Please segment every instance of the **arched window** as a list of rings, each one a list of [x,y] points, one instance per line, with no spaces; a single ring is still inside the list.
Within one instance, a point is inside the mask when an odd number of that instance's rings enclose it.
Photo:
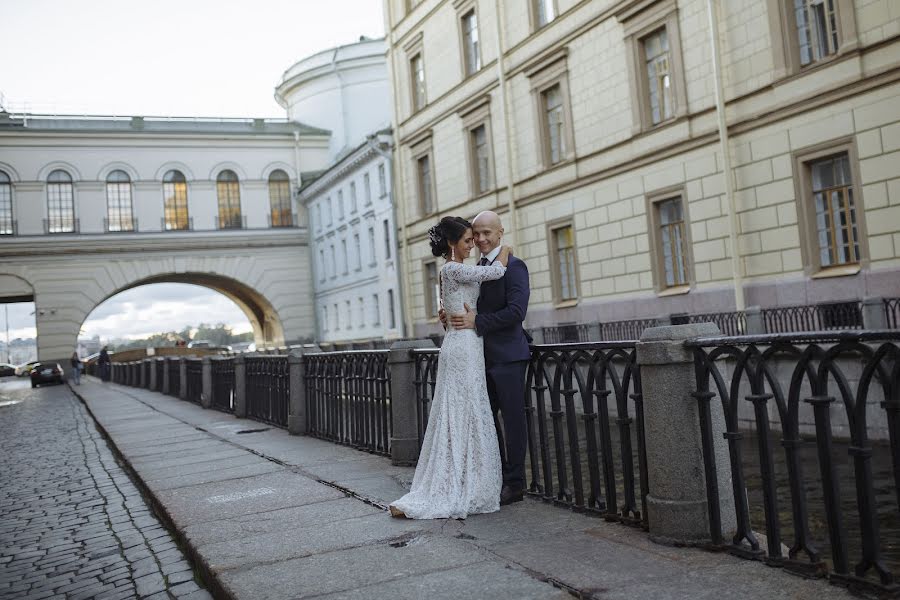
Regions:
[[[282,170],[275,170],[270,174],[268,179],[270,206],[270,225],[273,227],[291,227],[293,224],[291,205],[290,184],[288,175]]]
[[[131,181],[127,173],[121,170],[114,170],[107,177],[107,208],[106,231],[111,232],[136,231],[133,215]]]
[[[77,230],[74,212],[74,198],[72,178],[65,170],[54,170],[48,177],[48,185],[47,189],[48,199],[48,216],[45,220],[45,233],[69,233]]]
[[[217,177],[218,215],[218,225],[219,229],[242,228],[242,219],[240,201],[239,180],[236,174],[230,170],[223,170]]]
[[[0,235],[15,235],[15,224],[13,219],[12,202],[12,191],[11,180],[7,173],[0,171]]]
[[[164,230],[185,230],[190,229],[189,216],[187,202],[187,192],[186,179],[183,173],[177,170],[170,170],[163,176],[164,208]]]

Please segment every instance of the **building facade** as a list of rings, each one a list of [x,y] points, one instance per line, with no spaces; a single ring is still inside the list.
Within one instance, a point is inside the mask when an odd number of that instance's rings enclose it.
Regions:
[[[305,214],[292,204],[304,170],[320,171],[327,163],[329,132],[286,120],[230,119],[70,118],[0,113],[0,301],[35,301],[39,359],[59,360],[71,356],[81,324],[97,305],[118,292],[147,283],[181,282],[201,284],[228,295],[246,314],[260,346],[311,340],[315,333]]]
[[[516,253],[528,262],[532,286],[528,325],[636,319],[674,313],[727,311],[752,306],[771,307],[900,294],[900,12],[893,2],[853,0],[528,0],[528,11],[482,0],[384,0],[394,98],[398,198],[409,314],[417,335],[437,330],[436,266],[428,252],[426,231],[440,215],[457,214],[469,217],[486,208],[500,213]]]
[[[292,119],[300,116],[306,122],[332,131],[330,162],[325,170],[306,180],[298,199],[309,218],[311,268],[317,319],[317,340],[328,343],[394,339],[403,335],[395,218],[392,190],[392,141],[389,127],[391,119],[389,85],[385,60],[385,40],[363,40],[358,43],[322,52],[300,61],[286,72],[283,81],[276,91],[276,97]]]

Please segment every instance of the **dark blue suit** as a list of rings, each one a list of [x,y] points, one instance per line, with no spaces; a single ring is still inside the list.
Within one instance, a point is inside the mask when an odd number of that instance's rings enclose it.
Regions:
[[[495,419],[503,464],[503,474],[504,484],[518,490],[525,488],[524,466],[527,440],[524,408],[525,380],[530,353],[529,342],[522,325],[526,315],[530,293],[529,276],[525,262],[510,255],[505,275],[501,279],[482,282],[477,303],[476,332],[483,338],[488,392]],[[501,432],[498,410],[503,419],[503,431]]]

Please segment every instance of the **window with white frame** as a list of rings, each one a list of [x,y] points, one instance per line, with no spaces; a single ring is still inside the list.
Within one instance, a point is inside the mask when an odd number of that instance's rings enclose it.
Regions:
[[[338,265],[336,258],[336,249],[334,244],[330,244],[331,264],[332,267],[331,272],[331,277],[332,279],[336,278],[337,273]]]
[[[433,178],[430,153],[426,153],[416,158],[416,178],[420,214],[425,215],[431,214],[435,211],[433,188]]]
[[[391,259],[391,236],[389,220],[384,218],[383,223],[383,229],[385,249],[385,259]]]
[[[351,214],[355,214],[358,210],[357,203],[357,198],[356,185],[355,181],[350,183],[350,210]]]
[[[378,293],[372,295],[373,307],[373,324],[378,327],[381,324],[380,319],[380,301]]]
[[[13,235],[15,231],[13,216],[12,201],[12,184],[11,179],[7,173],[0,171],[0,235]]]
[[[355,264],[355,270],[361,270],[362,262],[362,255],[360,237],[359,233],[354,233]]]
[[[272,227],[289,227],[293,226],[293,217],[291,205],[290,182],[289,178],[286,172],[280,169],[276,169],[269,175],[268,186],[270,205],[270,223]]]
[[[344,201],[343,190],[338,190],[337,195],[337,203],[338,219],[342,221],[345,217],[344,208]]]
[[[324,249],[319,249],[319,281],[321,282],[325,281],[326,275],[326,271],[325,254]]]
[[[394,305],[394,294],[393,290],[388,290],[387,293],[388,313],[389,319],[389,328],[392,329],[396,328],[396,317]]]
[[[123,170],[114,170],[107,176],[106,185],[107,206],[106,231],[112,232],[135,231],[133,212],[131,179]]]
[[[242,228],[242,221],[239,180],[237,174],[230,170],[224,170],[218,174],[217,179],[218,217],[218,225],[219,229],[238,229]]]
[[[328,307],[324,305],[323,310],[323,331],[327,332],[329,328],[328,319]]]
[[[663,27],[642,38],[648,91],[649,112],[652,124],[656,124],[674,117],[674,104],[673,83],[671,73],[671,60],[667,29]]]
[[[341,252],[342,264],[343,268],[342,270],[342,274],[347,275],[349,271],[347,244],[346,239],[341,239]]]
[[[574,228],[571,222],[552,224],[549,228],[550,252],[553,263],[552,275],[554,280],[555,298],[556,303],[570,302],[578,299],[578,290],[577,267],[575,251]]]
[[[461,16],[462,43],[465,74],[468,76],[472,75],[481,69],[481,58],[477,16],[475,9],[473,8]]]
[[[412,111],[416,112],[423,108],[427,103],[426,92],[424,60],[421,51],[410,57],[411,92],[412,104]]]
[[[48,206],[48,217],[46,229],[47,233],[63,233],[76,231],[76,224],[74,212],[74,196],[72,178],[65,170],[55,170],[49,174],[47,182]]]
[[[819,256],[819,265],[823,268],[841,265],[856,264],[860,261],[860,247],[858,225],[858,213],[855,200],[854,187],[848,154],[845,152],[837,155],[812,161],[808,164],[813,207],[815,212],[816,234]]]
[[[367,206],[371,204],[372,200],[370,177],[368,172],[364,174],[364,187],[365,203]]]
[[[379,196],[382,197],[386,196],[387,192],[386,179],[385,165],[382,163],[378,165],[379,194]]]
[[[177,170],[170,170],[163,176],[164,216],[164,230],[187,230],[190,226],[187,198],[187,188],[186,179],[183,173]]]
[[[474,170],[472,177],[475,193],[480,194],[489,191],[491,187],[490,169],[490,148],[486,124],[483,123],[470,130],[470,150],[472,157],[472,165]]]
[[[550,23],[556,18],[557,12],[555,0],[530,0],[533,25],[535,29],[539,29]]]
[[[376,250],[375,231],[374,227],[369,227],[368,232],[369,250],[370,266],[376,264]]]
[[[341,329],[341,321],[339,309],[339,305],[334,302],[333,307],[335,318],[335,330],[337,331]]]
[[[805,66],[835,53],[839,50],[839,36],[837,8],[837,0],[793,0],[793,6],[796,23],[799,54],[801,66]]]

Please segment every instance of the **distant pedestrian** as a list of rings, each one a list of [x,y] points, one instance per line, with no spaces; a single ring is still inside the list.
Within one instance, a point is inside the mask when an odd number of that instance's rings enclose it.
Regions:
[[[71,364],[72,372],[72,378],[76,385],[80,385],[80,377],[82,364],[77,352],[76,350],[72,355],[70,360]]]
[[[105,382],[110,381],[110,359],[106,345],[102,349],[98,358],[98,365],[101,379]]]

